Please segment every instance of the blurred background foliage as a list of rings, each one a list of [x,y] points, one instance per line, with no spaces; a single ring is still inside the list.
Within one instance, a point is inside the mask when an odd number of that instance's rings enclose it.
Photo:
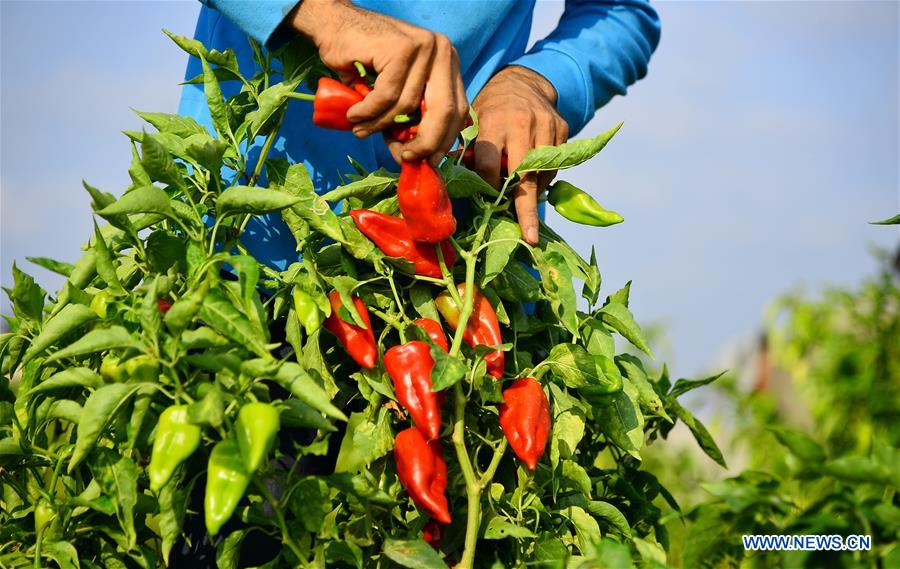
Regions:
[[[734,356],[729,371],[707,389],[696,392],[706,410],[700,413],[725,455],[729,468],[723,470],[701,453],[680,426],[668,439],[685,444],[650,447],[647,468],[666,474],[660,478],[678,500],[682,509],[667,520],[672,542],[668,564],[683,567],[900,567],[900,411],[900,250],[896,256],[876,251],[882,268],[856,288],[828,287],[820,295],[794,291],[781,296],[771,304],[757,344]],[[744,552],[741,537],[746,534],[777,534],[872,535],[871,552]]]

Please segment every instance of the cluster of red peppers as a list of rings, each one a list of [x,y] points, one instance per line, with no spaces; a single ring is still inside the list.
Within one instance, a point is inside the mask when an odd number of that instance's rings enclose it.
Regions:
[[[440,442],[442,393],[432,391],[431,373],[434,365],[429,342],[413,340],[386,350],[383,361],[399,401],[409,414],[414,425],[396,434],[394,449],[398,478],[416,505],[432,518],[423,529],[423,538],[437,549],[440,543],[442,524],[450,524],[449,504],[446,497],[447,469]],[[402,162],[398,186],[398,200],[402,218],[370,210],[351,210],[350,215],[361,232],[389,257],[402,258],[412,263],[415,274],[438,279],[443,277],[440,259],[449,270],[455,261],[456,252],[448,240],[455,232],[456,222],[447,190],[439,173],[425,160]],[[504,402],[499,406],[499,423],[513,451],[529,469],[534,470],[546,446],[551,424],[549,402],[539,381],[526,377],[515,380],[503,393]],[[378,350],[366,305],[356,296],[353,301],[364,327],[341,317],[342,300],[336,290],[328,295],[332,310],[324,325],[338,340],[351,358],[364,368],[374,368],[378,359]],[[349,86],[328,78],[320,78],[315,97],[313,123],[321,127],[348,131],[354,126],[345,118],[349,108],[358,103],[373,89],[360,77]],[[479,345],[501,346],[502,338],[496,314],[490,303],[476,286],[473,291],[473,310],[462,337],[473,348]],[[458,296],[445,291],[436,296],[435,303],[444,320],[453,328],[458,327],[461,309],[458,300],[466,295],[466,284],[458,284]],[[423,317],[413,322],[424,330],[432,343],[448,352],[449,344],[440,323]],[[505,359],[502,349],[496,349],[484,357],[488,374],[499,379],[504,373]],[[407,142],[417,135],[418,125],[396,125],[391,132],[398,141]],[[474,152],[470,148],[460,157],[467,166],[474,167]],[[501,168],[506,171],[506,155]]]

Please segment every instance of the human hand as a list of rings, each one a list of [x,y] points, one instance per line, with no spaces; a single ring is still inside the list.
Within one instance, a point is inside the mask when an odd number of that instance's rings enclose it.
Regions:
[[[568,139],[568,125],[556,110],[557,93],[547,79],[532,70],[518,66],[508,66],[493,76],[472,104],[479,118],[479,133],[474,143],[475,169],[488,183],[499,189],[501,173],[501,157],[506,153],[509,171],[514,171],[528,151],[538,146],[561,144]],[[537,197],[555,177],[555,172],[524,173],[513,194],[517,216],[525,241],[533,245],[538,243]]]
[[[356,7],[347,0],[303,0],[288,18],[289,23],[300,33],[312,41],[325,65],[346,74],[352,73],[356,60],[377,73],[374,89],[366,98],[348,111],[347,117],[354,125],[353,134],[361,138],[393,126],[395,115],[412,113],[418,109],[424,95],[428,111],[420,123],[417,136],[406,144],[393,141],[390,145],[395,158],[409,160],[428,157],[435,165],[451,146],[464,124],[468,108],[456,50],[445,35],[433,32],[381,14]]]

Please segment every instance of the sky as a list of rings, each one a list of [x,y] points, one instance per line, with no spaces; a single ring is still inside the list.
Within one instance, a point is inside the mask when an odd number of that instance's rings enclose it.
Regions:
[[[867,225],[900,212],[900,4],[891,2],[656,2],[662,21],[662,41],[650,64],[649,75],[601,110],[579,137],[596,135],[623,119],[626,125],[598,158],[559,176],[590,191],[605,206],[624,215],[625,223],[596,231],[566,221],[550,210],[547,221],[585,256],[595,246],[607,293],[632,280],[632,309],[640,322],[665,326],[665,341],[655,348],[677,376],[694,376],[714,368],[728,348],[757,334],[767,303],[780,293],[801,286],[814,293],[825,283],[853,286],[877,268],[870,247],[895,248],[898,243],[898,228]],[[121,131],[142,126],[130,109],[175,112],[186,59],[160,31],[164,27],[183,36],[192,33],[199,4],[192,2],[22,2],[1,0],[0,13],[0,283],[10,287],[13,260],[49,290],[57,290],[62,280],[24,260],[26,256],[45,256],[74,262],[91,229],[90,207],[81,180],[118,195],[127,186],[130,147]],[[548,34],[562,13],[563,2],[546,1],[536,6],[533,40]]]

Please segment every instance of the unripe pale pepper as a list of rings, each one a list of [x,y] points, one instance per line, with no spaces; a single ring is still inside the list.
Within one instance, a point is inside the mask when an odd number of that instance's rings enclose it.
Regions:
[[[557,181],[551,188],[548,194],[548,200],[560,215],[574,222],[587,225],[604,227],[623,222],[622,216],[614,211],[606,210],[587,193],[571,184],[564,181]]]
[[[188,405],[173,405],[164,410],[160,415],[157,426],[148,472],[151,490],[158,492],[169,480],[177,467],[194,453],[201,441],[201,428],[188,420]]]
[[[299,323],[304,329],[309,336],[321,327],[323,315],[317,304],[311,295],[295,285],[292,295],[295,313]]]
[[[221,441],[214,446],[209,458],[204,503],[205,524],[210,535],[215,536],[226,522],[230,519],[243,496],[251,480],[252,475],[246,470],[237,442],[232,436]]]
[[[247,404],[240,408],[235,426],[238,445],[247,471],[252,474],[259,468],[267,456],[273,445],[280,428],[280,415],[277,409],[269,403],[255,402]]]

